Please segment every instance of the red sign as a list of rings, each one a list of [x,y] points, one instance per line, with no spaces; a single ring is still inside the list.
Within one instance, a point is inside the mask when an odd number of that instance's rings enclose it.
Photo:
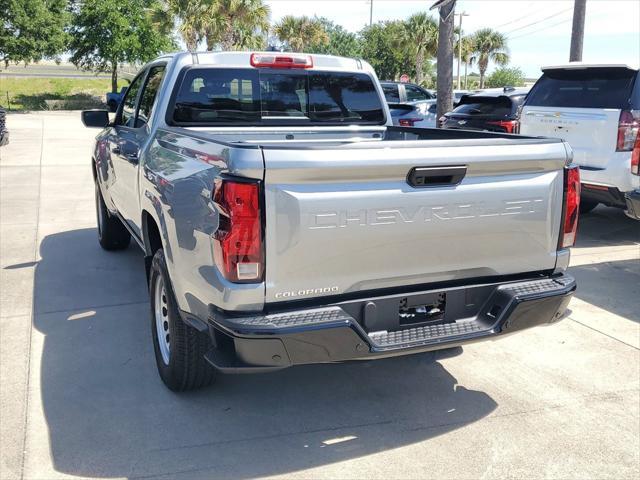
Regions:
[[[410,77],[406,74],[402,74],[400,77],[400,82],[404,83],[408,83],[410,81]]]

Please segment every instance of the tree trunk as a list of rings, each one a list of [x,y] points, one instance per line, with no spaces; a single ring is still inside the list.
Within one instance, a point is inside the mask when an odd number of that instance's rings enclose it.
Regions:
[[[464,88],[465,90],[469,87],[466,86],[468,85],[467,78],[467,74],[468,62],[465,62],[464,79]]]
[[[418,53],[417,51],[416,62],[416,84],[421,85],[423,80],[423,73],[424,57],[423,53],[419,51]]]
[[[583,47],[584,31],[586,7],[586,0],[575,0],[573,14],[572,31],[570,49],[570,56],[569,60],[570,62],[582,60]]]
[[[486,60],[480,60],[478,63],[480,74],[480,81],[479,88],[482,89],[484,88],[484,84],[485,74],[488,67],[488,59]]]
[[[207,35],[206,38],[207,51],[213,51],[213,50],[215,46],[215,40],[213,36],[211,35]]]
[[[110,63],[112,64],[111,77],[111,84],[112,92],[115,93],[118,91],[118,77],[117,70],[118,64],[115,60]]]
[[[453,47],[454,19],[453,12],[457,1],[453,0],[439,8],[438,52],[437,53],[437,119],[441,118],[445,113],[452,110],[453,106]],[[439,120],[437,120],[437,125],[439,124]]]
[[[224,32],[221,43],[222,47],[224,51],[229,51],[234,49],[234,36],[233,31],[231,26],[229,26],[227,30]]]

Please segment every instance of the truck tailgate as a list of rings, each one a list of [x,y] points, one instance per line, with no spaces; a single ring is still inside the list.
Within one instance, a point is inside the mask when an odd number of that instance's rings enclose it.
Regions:
[[[493,145],[480,142],[476,145],[428,146],[429,141],[393,142],[302,149],[275,147],[264,148],[266,233],[266,302],[294,300],[399,286],[546,270],[555,267],[563,188],[563,168],[566,158],[565,146],[559,142],[520,144],[517,140],[510,144]],[[408,174],[415,167],[453,166],[467,166],[466,175],[457,186],[413,187],[408,182]]]

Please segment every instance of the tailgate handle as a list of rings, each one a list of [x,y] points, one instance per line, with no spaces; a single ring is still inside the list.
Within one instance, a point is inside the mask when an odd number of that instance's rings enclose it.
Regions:
[[[408,184],[414,187],[422,187],[451,186],[459,184],[466,174],[467,168],[466,164],[459,166],[418,167],[412,168],[407,177]]]

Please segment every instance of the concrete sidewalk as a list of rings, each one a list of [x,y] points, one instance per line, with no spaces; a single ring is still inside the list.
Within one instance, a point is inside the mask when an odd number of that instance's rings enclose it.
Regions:
[[[571,271],[580,284],[569,319],[555,326],[530,330],[501,340],[467,346],[462,355],[435,361],[432,353],[376,362],[299,367],[268,375],[224,376],[210,389],[179,395],[168,391],[158,378],[153,357],[142,255],[134,245],[124,252],[108,253],[99,248],[96,236],[92,178],[89,163],[93,131],[81,127],[78,111],[9,115],[10,145],[0,148],[0,376],[0,478],[250,478],[254,477],[311,478],[639,478],[640,461],[640,224],[625,217],[621,211],[601,207],[581,219],[578,247],[574,248]]]

